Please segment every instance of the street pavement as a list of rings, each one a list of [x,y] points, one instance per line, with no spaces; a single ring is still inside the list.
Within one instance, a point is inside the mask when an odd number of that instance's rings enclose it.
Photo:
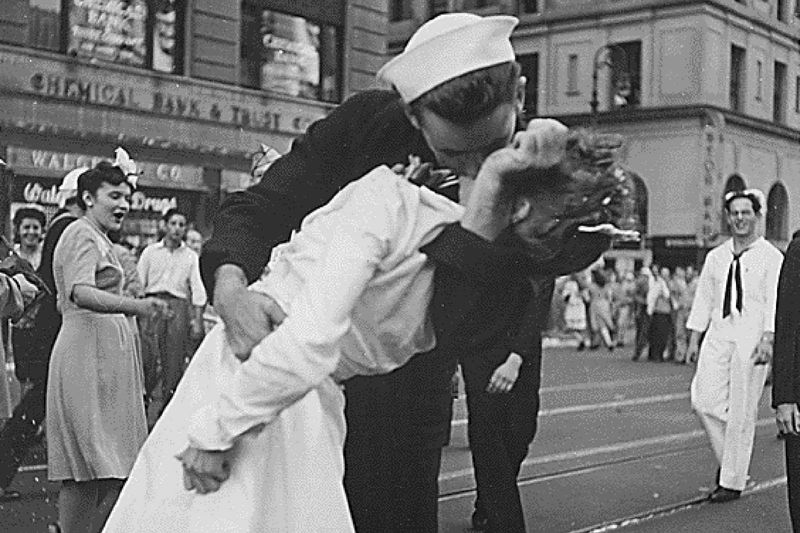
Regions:
[[[712,487],[716,466],[705,436],[690,409],[688,390],[694,367],[667,363],[631,362],[629,349],[586,351],[557,347],[545,349],[539,431],[522,469],[519,482],[529,531],[547,533],[625,531],[648,532],[790,532],[781,441],[776,438],[768,388],[762,399],[748,489],[740,500],[726,504],[710,505],[701,500]],[[463,396],[456,400],[451,444],[444,451],[440,487],[440,530],[444,533],[468,532],[475,489],[466,434],[466,409]],[[11,487],[24,493],[21,501],[0,503],[0,533],[44,532],[46,523],[55,518],[57,486],[46,482],[46,472],[33,464],[20,474]]]
[[[717,467],[704,433],[691,411],[688,391],[694,368],[689,365],[630,361],[631,350],[622,349],[611,353],[603,350],[579,352],[571,349],[549,349],[545,351],[539,432],[524,463],[519,483],[529,532],[570,532],[639,531],[658,532],[790,532],[788,515],[782,441],[777,439],[773,414],[769,406],[769,387],[762,398],[748,489],[740,500],[726,504],[709,504],[702,500],[712,486]],[[474,496],[474,482],[469,467],[469,452],[466,441],[463,409],[458,409],[450,447],[445,450],[441,487],[440,524],[443,533],[468,531]]]

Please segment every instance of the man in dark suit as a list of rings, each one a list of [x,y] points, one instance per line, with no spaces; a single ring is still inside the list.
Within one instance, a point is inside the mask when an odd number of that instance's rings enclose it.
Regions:
[[[776,410],[776,417],[779,433],[785,436],[785,450],[789,507],[794,532],[800,531],[800,408],[800,323],[800,238],[796,233],[786,251],[780,274],[777,297],[772,377],[772,405]]]
[[[283,313],[274,301],[245,289],[262,271],[273,245],[285,240],[305,215],[326,202],[342,187],[380,164],[407,164],[410,155],[452,170],[459,178],[461,193],[467,193],[486,155],[510,143],[521,122],[525,86],[509,40],[515,17],[480,17],[468,14],[447,14],[426,23],[409,42],[406,52],[389,64],[378,75],[393,85],[395,91],[373,90],[353,96],[294,142],[291,151],[270,165],[259,184],[226,199],[216,219],[214,234],[204,249],[200,265],[215,306],[227,328],[232,348],[243,358]],[[433,353],[416,356],[404,367],[388,375],[353,378],[346,383],[348,433],[345,448],[345,487],[358,532],[437,531],[437,483],[442,447],[448,441],[452,403],[449,386],[458,354],[453,344],[459,320],[496,286],[511,286],[538,268],[556,270],[570,264],[576,269],[591,263],[608,244],[608,238],[584,235],[571,239],[566,261],[539,263],[492,242],[508,224],[507,214],[496,211],[497,198],[486,198],[481,217],[469,218],[451,226],[422,250],[437,264],[432,311],[438,344]],[[564,142],[560,131],[542,142]]]

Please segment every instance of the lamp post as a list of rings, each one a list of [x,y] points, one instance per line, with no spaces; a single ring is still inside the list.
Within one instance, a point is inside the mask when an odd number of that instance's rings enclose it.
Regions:
[[[593,61],[592,84],[592,98],[590,102],[592,119],[592,123],[596,126],[599,102],[598,99],[598,74],[601,67],[613,67],[614,65],[610,57],[603,58],[604,53],[610,55],[612,50],[618,51],[622,57],[622,61],[626,68],[623,74],[623,82],[628,86],[626,90],[630,90],[630,76],[627,70],[628,63],[627,59],[627,55],[624,49],[618,45],[614,44],[605,44],[595,52]]]

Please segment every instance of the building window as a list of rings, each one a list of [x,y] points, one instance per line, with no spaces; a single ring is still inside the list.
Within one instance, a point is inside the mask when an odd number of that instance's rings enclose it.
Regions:
[[[741,112],[744,112],[744,102],[743,93],[745,86],[745,49],[732,44],[731,48],[730,71],[730,79],[729,96],[731,109]]]
[[[242,13],[241,84],[245,86],[297,97],[326,101],[338,101],[340,97],[341,66],[340,61],[340,27],[300,16],[279,12],[244,3]]]
[[[795,82],[795,111],[796,113],[800,113],[800,76],[797,76]]]
[[[126,5],[121,2],[87,2],[83,0],[71,0],[69,7],[69,30],[67,40],[67,54],[72,56],[140,67],[145,67],[147,59],[147,18],[148,6],[144,0],[130,0]]]
[[[153,19],[152,40],[152,68],[161,72],[176,73],[182,72],[183,52],[183,39],[177,39],[178,35],[183,35],[183,12],[180,0],[160,0],[155,3]]]
[[[539,0],[523,0],[522,5],[523,11],[526,13],[539,13]]]
[[[776,15],[778,20],[784,22],[788,22],[788,13],[789,9],[787,4],[789,0],[777,0]]]
[[[28,14],[27,19],[27,35],[23,42],[29,47],[56,51],[60,51],[61,43],[62,0],[28,0],[27,4]]]
[[[786,65],[778,61],[774,61],[774,68],[773,93],[773,120],[778,123],[784,123],[786,119],[786,85],[787,69]]]
[[[610,108],[621,108],[638,107],[641,102],[641,41],[629,41],[610,45],[611,72],[610,87],[609,91],[611,102]]]
[[[782,183],[778,182],[773,185],[769,191],[767,199],[766,214],[765,235],[768,240],[779,241],[784,241],[788,240],[788,194],[785,187]]]
[[[518,56],[517,59],[521,66],[521,74],[526,78],[525,99],[525,108],[527,117],[538,117],[539,62],[539,53],[533,53]]]
[[[22,3],[27,12],[13,19],[24,22],[18,24],[11,22],[8,16],[0,16],[0,41],[18,45],[61,52],[73,57],[83,58],[92,61],[102,61],[174,73],[182,73],[183,38],[183,9],[185,2],[173,0],[29,0]]]
[[[568,57],[567,84],[567,95],[575,95],[579,94],[578,87],[578,75],[579,59],[577,54],[570,54]]]
[[[758,102],[762,100],[763,88],[763,64],[761,60],[756,60],[756,93],[755,98]]]
[[[462,4],[458,10],[463,11],[468,11],[482,9],[495,5],[498,2],[489,0],[462,0]]]
[[[390,3],[390,9],[389,18],[390,22],[397,22],[412,19],[412,0],[392,0]]]

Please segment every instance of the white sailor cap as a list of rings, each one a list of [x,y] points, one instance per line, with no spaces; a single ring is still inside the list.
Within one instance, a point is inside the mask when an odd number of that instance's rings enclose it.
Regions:
[[[443,83],[473,71],[515,60],[515,55],[510,39],[511,33],[519,21],[516,17],[504,15],[482,17],[469,13],[446,13],[438,16],[423,24],[410,38],[403,52],[384,65],[377,74],[378,79],[391,85],[399,92],[404,102],[409,103]]]

